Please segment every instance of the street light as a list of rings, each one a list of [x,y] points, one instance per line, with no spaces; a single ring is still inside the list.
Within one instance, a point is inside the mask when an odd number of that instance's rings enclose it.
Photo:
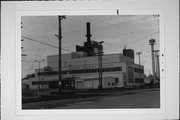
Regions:
[[[34,61],[39,63],[39,70],[38,75],[39,79],[38,84],[38,95],[40,92],[40,63],[46,61],[44,59],[42,60],[36,60]]]
[[[155,62],[156,60],[155,65],[156,68],[155,69],[155,75],[156,81],[157,79],[159,83],[160,76],[159,63],[159,50],[154,50],[155,55],[156,59]]]
[[[137,54],[139,58],[139,74],[140,80],[139,78],[140,86],[141,88],[141,81],[142,83],[141,75],[140,66],[141,64],[140,59],[140,55],[143,53],[141,52],[136,52],[136,56]]]
[[[102,50],[101,52],[102,48],[101,50],[102,43],[104,43],[104,41],[100,41],[99,43],[98,50],[98,57],[99,71],[99,89],[102,89]]]

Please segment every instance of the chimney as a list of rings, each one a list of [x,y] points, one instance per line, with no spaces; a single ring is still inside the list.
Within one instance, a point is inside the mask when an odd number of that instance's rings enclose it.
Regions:
[[[90,43],[91,41],[91,36],[92,36],[90,32],[90,22],[87,22],[86,25],[87,34],[86,35],[87,39],[87,43]]]

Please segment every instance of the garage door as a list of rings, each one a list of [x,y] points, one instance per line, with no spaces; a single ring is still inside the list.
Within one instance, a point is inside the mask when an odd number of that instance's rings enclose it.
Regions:
[[[99,80],[93,80],[93,88],[96,89],[98,88],[99,84]]]
[[[93,88],[92,80],[85,80],[84,82],[84,86],[86,89],[90,89]]]
[[[76,89],[83,89],[83,81],[76,81]]]

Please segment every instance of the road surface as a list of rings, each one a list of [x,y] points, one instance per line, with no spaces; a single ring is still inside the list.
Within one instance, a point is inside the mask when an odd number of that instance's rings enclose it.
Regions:
[[[66,109],[93,109],[112,108],[160,108],[160,93],[159,88],[152,88],[154,89],[149,89],[133,90],[123,91],[111,93],[110,95],[102,96],[91,97],[83,98],[65,99],[61,100],[57,100],[45,101],[41,102],[27,103],[23,104],[23,109]]]

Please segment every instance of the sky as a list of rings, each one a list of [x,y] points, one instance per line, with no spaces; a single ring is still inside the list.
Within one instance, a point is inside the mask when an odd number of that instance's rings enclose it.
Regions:
[[[135,63],[138,64],[139,62],[138,55],[137,57],[136,52],[142,52],[141,57],[141,64],[144,65],[144,70],[146,75],[152,73],[152,68],[151,47],[149,44],[149,40],[153,38],[156,40],[156,45],[154,46],[155,50],[159,50],[159,17],[155,15],[103,15],[94,16],[66,16],[66,19],[62,20],[62,53],[66,53],[75,52],[75,45],[82,45],[86,40],[86,22],[91,22],[91,29],[92,39],[99,42],[104,41],[103,45],[104,49],[104,54],[121,53],[125,45],[127,49],[133,49],[135,52]],[[58,16],[22,16],[21,21],[22,19],[22,24],[21,33],[23,39],[22,43],[22,54],[25,54],[27,56],[22,56],[22,77],[25,77],[27,74],[34,73],[34,69],[38,69],[38,63],[34,60],[45,60],[45,62],[41,62],[41,67],[47,66],[47,59],[46,61],[48,55],[58,55],[58,51],[57,46],[58,48],[58,38],[54,35],[56,34],[58,35]],[[38,41],[57,47],[52,47],[47,45],[30,40],[23,37],[27,37],[37,41]]]

